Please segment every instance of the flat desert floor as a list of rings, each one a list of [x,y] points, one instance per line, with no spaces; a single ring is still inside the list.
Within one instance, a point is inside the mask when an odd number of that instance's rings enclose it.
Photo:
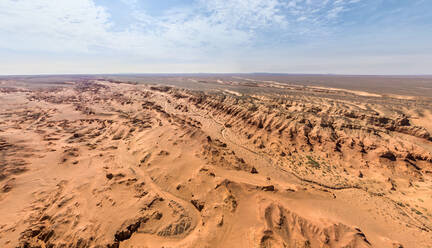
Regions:
[[[375,77],[248,75],[128,75],[112,76],[68,76],[0,77],[0,247],[63,248],[105,247],[109,248],[230,247],[344,248],[426,248],[432,246],[432,77]]]

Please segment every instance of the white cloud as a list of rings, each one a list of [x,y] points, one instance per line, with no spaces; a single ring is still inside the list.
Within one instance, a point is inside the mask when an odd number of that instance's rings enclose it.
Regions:
[[[0,63],[0,74],[10,72],[18,73],[23,65],[29,73],[46,72],[71,73],[88,72],[151,72],[238,71],[264,71],[317,72],[320,68],[325,72],[340,72],[338,67],[348,71],[345,61],[354,68],[357,62],[364,71],[370,61],[369,56],[389,51],[383,55],[381,65],[376,67],[382,70],[392,59],[388,56],[417,49],[421,55],[426,50],[431,37],[427,33],[423,38],[411,39],[416,36],[423,37],[414,31],[394,32],[394,27],[385,33],[378,26],[366,35],[360,32],[330,37],[337,29],[342,21],[356,22],[355,18],[345,18],[347,13],[357,11],[356,7],[362,5],[361,12],[367,9],[361,0],[195,0],[189,5],[166,8],[154,15],[142,8],[139,0],[122,0],[124,9],[119,10],[112,7],[97,5],[108,1],[83,0],[0,0],[0,55],[3,59]],[[376,19],[371,19],[374,24],[386,17],[397,22],[408,18],[397,17],[389,10],[372,10],[367,13],[373,13]],[[418,71],[427,71],[427,59],[404,61],[405,57],[397,57],[403,65],[410,61]],[[345,47],[350,55],[336,53]],[[381,37],[382,47],[377,46],[377,37]],[[371,0],[367,3],[375,6],[379,5]],[[354,35],[353,40],[343,40]],[[411,12],[406,14],[410,17],[414,16]],[[406,26],[408,31],[414,26]],[[305,68],[296,67],[297,63]],[[417,46],[412,42],[420,42]]]
[[[0,37],[0,47],[19,50],[30,50],[35,51],[48,49],[58,51],[71,49],[86,50],[89,46],[107,42],[99,38],[105,37],[110,26],[109,16],[104,8],[96,6],[92,1],[84,0],[65,1],[57,2],[49,0],[37,0],[33,1],[19,0],[2,0],[0,3]]]
[[[232,27],[252,29],[262,28],[271,25],[285,25],[287,21],[284,15],[281,11],[282,3],[280,0],[233,0],[229,1],[223,0],[201,0],[200,3],[205,10],[209,12],[211,22],[216,23],[223,23]]]
[[[161,56],[165,54],[170,54],[179,47],[186,49],[202,48],[197,52],[204,52],[208,49],[222,48],[231,49],[238,47],[251,45],[263,29],[276,29],[285,34],[302,34],[319,30],[314,25],[319,26],[325,23],[325,18],[335,18],[350,4],[360,0],[291,0],[287,2],[283,0],[198,0],[192,5],[186,8],[168,11],[166,15],[155,17],[150,16],[143,10],[136,10],[132,13],[136,20],[122,31],[112,31],[113,24],[108,11],[113,11],[97,5],[91,0],[61,0],[57,1],[47,0],[1,0],[0,5],[0,37],[0,48],[24,51],[60,51],[91,52],[98,48],[116,51],[129,51],[135,54],[142,54],[150,56]],[[137,0],[121,0],[127,4],[136,5]],[[294,22],[302,22],[301,26],[296,26]]]
[[[340,6],[335,6],[335,7],[329,10],[327,16],[330,19],[336,18],[340,13],[344,11],[344,7]]]
[[[290,0],[284,4],[287,11],[299,21],[309,20],[310,25],[316,25],[320,26],[327,25],[331,20],[336,18],[342,13],[349,10],[351,6],[363,0]]]
[[[141,63],[163,63],[167,61],[192,64],[207,63],[212,60],[224,64],[226,60],[233,60],[250,55],[257,41],[263,41],[267,45],[276,40],[290,39],[310,34],[321,34],[327,31],[326,25],[352,6],[357,0],[196,0],[192,5],[179,8],[172,8],[157,16],[150,16],[146,10],[135,8],[129,9],[132,22],[122,30],[114,29],[115,23],[110,13],[115,14],[115,10],[95,4],[94,0],[0,0],[0,55],[4,51],[17,51],[21,53],[34,52],[55,55],[60,54],[82,56],[91,59],[117,58],[122,61],[135,60]],[[137,6],[137,0],[120,0],[131,6]],[[267,37],[271,32],[275,32],[272,37]]]
[[[172,56],[173,52],[182,53],[178,48],[182,48],[184,54],[193,57],[189,49],[200,47],[205,51],[206,47],[230,47],[247,43],[251,37],[251,30],[242,30],[234,25],[228,16],[227,10],[233,6],[225,6],[201,3],[187,11],[179,12],[157,18],[149,16],[143,11],[138,11],[134,14],[136,21],[122,31],[113,31],[111,28],[113,24],[108,9],[98,6],[91,0],[58,1],[46,0],[1,0],[0,7],[0,49],[39,52],[85,52],[92,53],[99,50],[111,52],[127,52],[154,57]],[[249,8],[245,8],[241,18],[237,20],[238,26],[251,25],[260,22],[268,22],[272,11],[268,4],[253,5],[255,13]],[[241,12],[242,4],[238,3],[237,10]],[[210,13],[196,13],[197,9],[202,12],[204,9]],[[262,12],[261,16],[256,16],[257,11]],[[131,4],[135,3],[130,0],[124,0]]]

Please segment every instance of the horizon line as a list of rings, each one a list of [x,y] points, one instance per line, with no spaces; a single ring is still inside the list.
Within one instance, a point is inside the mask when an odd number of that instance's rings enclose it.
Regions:
[[[135,73],[129,73],[50,73],[28,74],[0,74],[0,77],[17,77],[22,76],[26,77],[31,76],[120,76],[135,75],[139,76],[154,75],[273,75],[296,76],[368,76],[387,77],[385,76],[394,77],[432,77],[432,73],[430,74],[350,74],[328,73],[296,73],[274,72],[159,72],[151,73],[153,72]]]

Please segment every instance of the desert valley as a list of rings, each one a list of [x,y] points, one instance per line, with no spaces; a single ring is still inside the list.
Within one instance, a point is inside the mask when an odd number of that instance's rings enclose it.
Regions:
[[[240,74],[236,75],[183,75],[11,76],[0,77],[0,247],[46,248],[63,247],[151,248],[188,247],[278,247],[301,248],[409,248],[432,247],[432,77],[406,77]]]

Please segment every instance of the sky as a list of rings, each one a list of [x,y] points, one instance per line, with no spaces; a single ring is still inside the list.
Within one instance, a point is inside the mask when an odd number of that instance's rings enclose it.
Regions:
[[[0,75],[37,74],[139,73],[240,73],[259,72],[333,74],[432,74],[432,0],[157,0],[0,0]]]

